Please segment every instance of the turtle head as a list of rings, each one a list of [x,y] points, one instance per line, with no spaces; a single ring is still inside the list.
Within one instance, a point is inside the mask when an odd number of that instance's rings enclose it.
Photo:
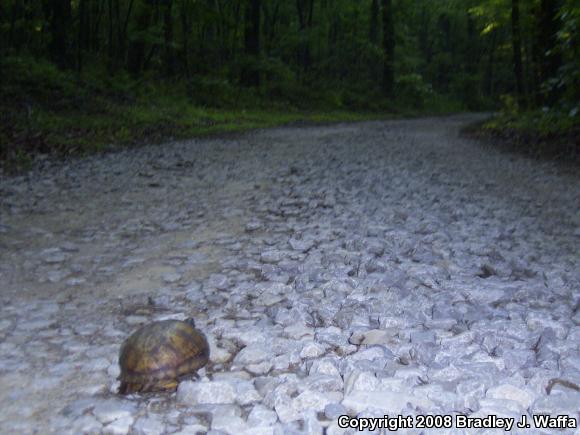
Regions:
[[[192,317],[185,319],[185,322],[192,326],[194,328],[196,327],[194,318]]]

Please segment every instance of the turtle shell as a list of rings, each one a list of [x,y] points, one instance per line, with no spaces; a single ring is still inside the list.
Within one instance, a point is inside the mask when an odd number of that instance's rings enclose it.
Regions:
[[[185,321],[173,320],[157,321],[142,327],[129,337],[122,346],[119,359],[119,363],[121,371],[119,378],[121,382],[118,393],[125,394],[154,391],[173,390],[177,387],[179,379],[188,375],[192,375],[207,363],[209,358],[209,345],[203,333],[196,329],[192,318]]]

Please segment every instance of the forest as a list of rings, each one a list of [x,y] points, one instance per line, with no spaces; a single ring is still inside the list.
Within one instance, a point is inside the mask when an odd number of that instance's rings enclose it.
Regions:
[[[577,131],[580,94],[580,59],[579,46],[580,6],[576,0],[361,0],[3,0],[0,4],[0,160],[25,161],[29,152],[45,153],[55,151],[67,154],[102,149],[107,146],[280,124],[300,120],[348,120],[467,111],[500,111],[503,115],[491,127],[534,129],[541,134]]]
[[[579,433],[580,393],[580,0],[0,0],[0,434],[108,434],[341,435],[359,433],[432,433],[421,428],[440,428],[442,433],[491,433],[488,428],[527,434]]]

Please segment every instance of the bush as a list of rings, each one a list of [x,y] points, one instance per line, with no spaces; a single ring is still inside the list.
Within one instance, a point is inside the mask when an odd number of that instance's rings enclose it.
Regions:
[[[187,89],[187,94],[191,102],[197,105],[216,108],[231,107],[241,107],[240,95],[243,91],[239,88],[234,87],[227,79],[221,78],[215,78],[203,76],[195,76],[188,82]],[[241,100],[248,99],[247,96]]]
[[[61,71],[53,64],[45,60],[21,56],[2,59],[0,67],[3,73],[2,82],[0,86],[0,98],[6,101],[18,101],[28,104],[32,102],[55,104],[55,98],[60,99],[64,98],[69,99],[76,97],[79,93],[70,74]]]
[[[396,96],[405,105],[416,109],[420,109],[424,107],[425,100],[433,93],[431,86],[425,83],[421,75],[417,74],[408,74],[398,77],[395,82]]]

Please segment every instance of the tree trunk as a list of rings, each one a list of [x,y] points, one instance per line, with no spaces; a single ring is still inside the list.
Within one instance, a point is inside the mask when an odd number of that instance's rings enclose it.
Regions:
[[[175,51],[173,45],[173,0],[168,0],[164,10],[164,21],[163,25],[164,29],[164,60],[166,75],[170,76],[174,75],[175,71]]]
[[[543,84],[550,79],[555,78],[562,63],[562,59],[557,46],[558,45],[557,34],[559,27],[557,16],[560,3],[556,0],[541,0],[540,4],[539,17],[538,47],[539,51],[539,72],[540,84]],[[540,92],[540,101],[544,104],[552,104],[558,99],[558,91],[553,87],[547,92]]]
[[[372,0],[371,4],[370,19],[369,40],[371,44],[378,45],[379,41],[379,0]]]
[[[108,64],[109,70],[111,73],[114,69],[114,54],[113,31],[114,27],[113,12],[113,0],[108,0],[108,17],[109,21],[108,26]]]
[[[78,5],[78,29],[77,52],[77,71],[80,73],[83,67],[83,51],[86,47],[86,43],[88,28],[87,21],[88,23],[88,16],[86,12],[86,0],[79,0]]]
[[[242,81],[244,85],[249,86],[258,87],[260,84],[260,74],[256,64],[260,54],[260,31],[261,9],[261,0],[247,0],[245,37],[245,53],[250,65],[247,65],[242,75]]]
[[[151,8],[148,2],[142,2],[139,6],[136,17],[136,30],[137,35],[130,41],[127,59],[127,70],[135,77],[139,76],[146,61],[145,54],[146,50],[146,46],[144,37],[144,33],[148,30],[151,16]]]
[[[13,49],[11,48],[18,49],[18,45],[15,40],[15,36],[16,22],[20,18],[21,14],[23,8],[20,1],[15,1],[12,5],[12,10],[11,17],[9,34],[8,43],[8,48]],[[0,12],[4,12],[1,9]],[[8,12],[6,9],[6,15]]]
[[[519,5],[519,0],[512,0],[511,20],[512,28],[512,42],[513,54],[514,70],[516,85],[516,91],[518,102],[521,107],[525,107],[525,100],[523,78],[523,71],[521,49],[521,33],[520,28]]]
[[[469,13],[466,17],[467,27],[467,42],[465,52],[462,54],[465,58],[465,70],[468,76],[473,76],[476,72],[477,68],[479,59],[479,40],[477,37],[475,27],[475,22],[473,18]]]
[[[419,39],[419,45],[425,61],[427,65],[431,62],[433,55],[433,38],[431,38],[430,25],[429,18],[427,13],[427,9],[424,5],[421,10],[421,26],[419,32],[418,41]]]
[[[61,68],[65,68],[69,66],[68,31],[70,29],[71,13],[71,5],[70,0],[51,0],[49,4],[49,9],[50,13],[49,24],[51,39],[49,47],[51,55],[56,64]]]
[[[309,39],[310,39],[309,31],[313,21],[313,14],[314,0],[296,0],[297,14],[298,14],[300,33],[300,39],[298,50],[298,61],[301,66],[303,71],[307,71],[310,67],[311,60]]]
[[[436,49],[441,56],[436,63],[436,84],[439,90],[445,93],[449,93],[449,88],[453,73],[453,67],[452,63],[453,55],[453,40],[451,36],[451,20],[450,15],[446,12],[439,14],[437,26],[438,46]]]
[[[99,52],[101,47],[101,23],[102,19],[105,9],[104,3],[100,1],[96,3],[96,10],[94,13],[95,16],[93,20],[92,19],[93,27],[90,33],[94,36],[91,42],[91,47],[94,52]]]
[[[187,12],[188,1],[182,0],[181,4],[180,13],[181,22],[182,38],[182,60],[185,77],[189,81],[191,77],[191,74],[189,62],[189,36],[191,32],[191,28],[188,17],[188,10]]]
[[[493,87],[494,74],[495,56],[497,41],[497,30],[492,30],[491,39],[491,43],[489,51],[488,61],[486,70],[485,81],[485,87],[488,96],[493,97],[494,93],[494,85]]]
[[[369,35],[369,41],[372,46],[379,47],[380,42],[379,39],[379,21],[380,7],[379,0],[372,0],[371,5],[370,12]],[[380,83],[381,69],[382,66],[380,61],[375,58],[370,58],[368,65],[368,77],[372,83]]]
[[[119,56],[124,62],[127,48],[127,44],[128,28],[133,9],[134,4],[134,0],[130,0],[127,9],[123,22],[119,21],[119,26],[118,34],[119,46],[118,50],[119,52]]]
[[[264,18],[264,49],[267,55],[271,52],[272,48],[273,48],[271,43],[274,39],[277,23],[278,23],[280,6],[281,2],[280,1],[276,1],[273,6],[266,3],[263,4]]]
[[[394,87],[394,52],[395,48],[392,0],[382,0],[383,36],[383,50],[384,54],[383,77],[383,90],[386,97],[389,98],[393,97]]]

